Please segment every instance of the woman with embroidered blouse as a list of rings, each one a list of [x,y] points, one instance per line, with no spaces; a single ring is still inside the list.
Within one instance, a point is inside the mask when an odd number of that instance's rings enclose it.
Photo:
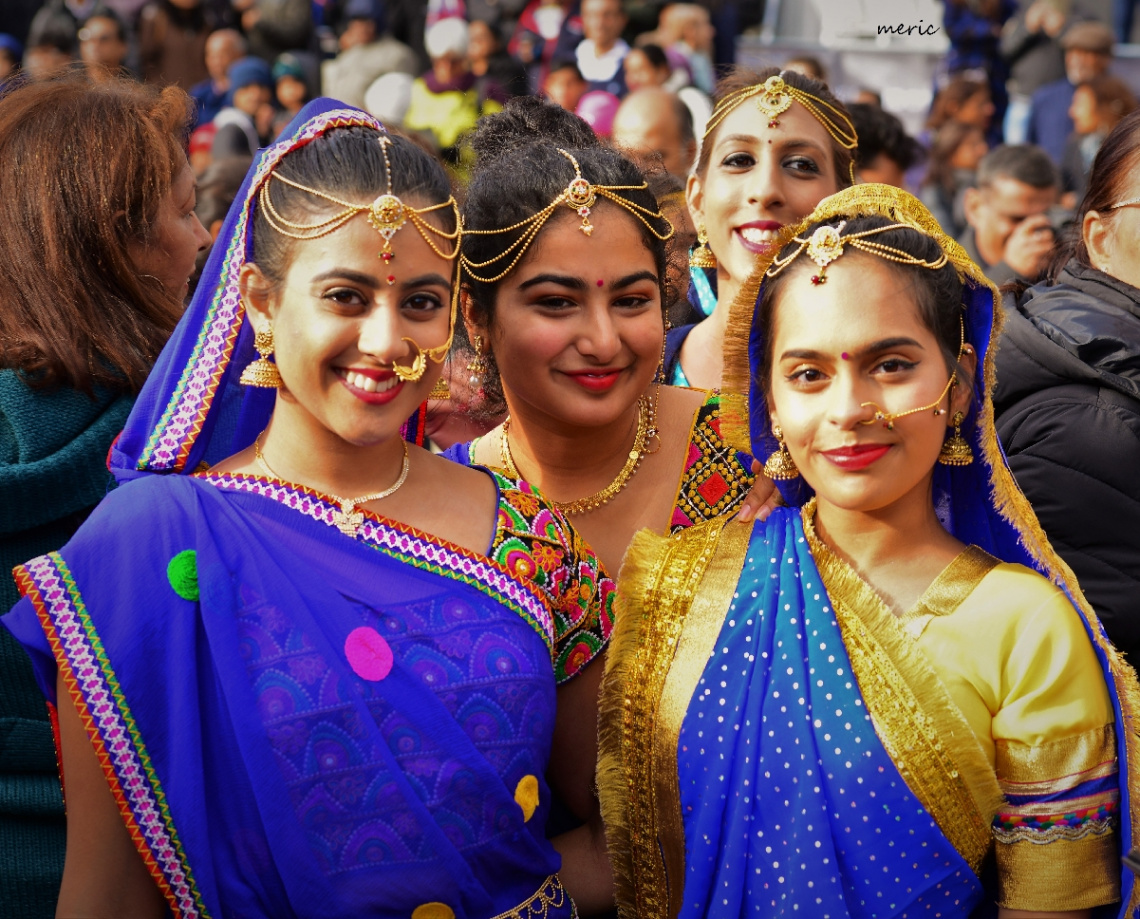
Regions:
[[[716,520],[669,539],[639,534],[622,570],[616,628],[603,689],[599,783],[621,915],[641,919],[715,915],[853,917],[920,915],[969,916],[979,906],[1003,916],[1133,916],[1139,895],[1119,859],[1135,843],[1138,688],[1011,478],[993,430],[993,347],[1002,320],[994,287],[912,196],[898,189],[864,183],[827,198],[803,223],[784,232],[734,305],[726,363],[726,437],[737,447],[752,447],[789,502],[761,524]]]
[[[506,421],[481,438],[452,448],[447,454],[461,463],[491,466],[530,482],[567,514],[610,572],[616,571],[633,534],[643,527],[673,531],[742,508],[753,483],[750,459],[729,448],[721,436],[719,394],[663,386],[665,242],[673,232],[639,170],[616,151],[601,145],[584,121],[554,105],[531,97],[511,100],[503,112],[483,119],[472,140],[478,159],[464,205],[464,234],[461,256],[462,309],[475,356],[468,370],[483,390],[485,409],[510,411]],[[769,495],[772,485],[762,482],[758,492]]]
[[[111,456],[112,468],[124,480],[66,546],[17,569],[24,598],[3,621],[33,657],[42,691],[57,705],[68,816],[68,844],[59,915],[219,917],[360,916],[481,919],[531,911],[557,919],[574,916],[588,828],[551,844],[544,833],[553,784],[569,800],[591,800],[592,744],[599,667],[588,666],[608,642],[612,585],[562,514],[516,480],[458,467],[408,443],[422,433],[421,406],[438,377],[454,331],[458,215],[443,168],[406,138],[390,137],[372,117],[324,99],[310,104],[255,162],[220,235],[189,311],[161,356]]]

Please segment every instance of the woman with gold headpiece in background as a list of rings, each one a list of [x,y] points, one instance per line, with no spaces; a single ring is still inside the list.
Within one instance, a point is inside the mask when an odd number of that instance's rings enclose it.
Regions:
[[[756,525],[714,520],[671,539],[639,534],[626,561],[603,693],[599,784],[622,916],[643,918],[724,915],[843,917],[942,915],[1050,916],[1133,915],[1138,895],[1119,858],[1131,847],[1137,807],[1136,678],[1119,657],[1011,477],[993,430],[993,345],[1002,320],[996,290],[915,199],[895,187],[864,184],[838,193],[781,236],[733,305],[726,362],[726,437],[762,458],[790,504]]]
[[[858,139],[847,111],[825,84],[798,73],[770,68],[755,72],[739,69],[718,82],[715,108],[707,124],[694,170],[687,182],[688,207],[698,231],[698,244],[690,253],[690,300],[699,321],[670,330],[665,361],[667,382],[709,389],[720,388],[727,316],[734,299],[749,276],[756,258],[768,252],[782,227],[798,223],[825,197],[853,183],[853,155]]]
[[[719,395],[662,385],[666,268],[665,242],[673,231],[636,166],[613,149],[602,146],[584,121],[541,99],[522,98],[482,121],[472,140],[478,159],[464,204],[464,230],[460,266],[463,312],[475,357],[470,366],[490,411],[510,411],[506,421],[483,437],[448,451],[457,461],[496,467],[530,482],[563,510],[610,571],[616,570],[633,535],[638,529],[675,530],[742,508],[752,484],[751,459],[730,448],[721,436]]]
[[[596,686],[578,678],[609,639],[611,584],[563,516],[524,485],[484,471],[462,469],[407,442],[420,434],[419,409],[438,379],[455,327],[459,216],[443,168],[407,138],[393,137],[363,112],[318,99],[255,161],[218,239],[193,302],[146,383],[110,460],[123,481],[64,548],[26,563],[16,574],[25,597],[3,622],[32,655],[42,691],[57,704],[68,810],[67,851],[58,915],[219,917],[360,916],[487,919],[520,913],[572,917],[574,863],[546,839],[550,745],[596,705]],[[550,780],[591,789],[592,745],[575,761],[576,744],[560,741],[566,750]]]

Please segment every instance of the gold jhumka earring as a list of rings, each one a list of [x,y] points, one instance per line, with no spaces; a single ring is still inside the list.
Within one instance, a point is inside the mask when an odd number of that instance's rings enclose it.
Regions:
[[[938,462],[950,466],[966,466],[971,464],[974,459],[973,451],[968,442],[961,434],[961,426],[965,418],[964,412],[956,412],[953,418],[954,432],[944,443],[938,458]]]
[[[713,269],[717,267],[716,256],[709,247],[707,229],[704,223],[700,221],[697,228],[697,245],[689,251],[689,268]]]
[[[766,477],[774,481],[787,481],[799,477],[800,473],[785,444],[782,430],[779,425],[772,425],[772,434],[776,437],[779,446],[778,450],[770,455],[764,464],[763,471]]]
[[[392,171],[388,151],[393,141],[385,135],[380,140],[387,177],[387,191],[367,204],[357,204],[345,201],[320,190],[303,185],[276,172],[271,172],[259,191],[259,204],[269,223],[278,232],[293,239],[310,240],[330,234],[361,213],[368,213],[369,223],[385,241],[378,256],[388,265],[395,257],[391,244],[393,237],[409,220],[430,248],[443,259],[454,262],[460,253],[461,221],[457,203],[453,195],[443,202],[423,208],[413,208],[393,194]],[[342,210],[324,220],[311,224],[299,224],[285,219],[273,205],[270,189],[273,179],[339,206]],[[398,378],[405,382],[417,382],[425,373],[427,359],[442,363],[449,351],[453,340],[458,304],[458,283],[453,291],[447,340],[440,346],[424,350],[413,338],[402,338],[415,352],[409,367],[393,362],[392,368]],[[434,226],[423,216],[448,207],[453,211],[456,229],[449,233]],[[432,237],[453,243],[451,252],[444,251]],[[389,273],[385,279],[390,286],[396,282],[396,277]]]
[[[274,351],[274,343],[272,327],[268,326],[263,330],[255,330],[254,346],[259,355],[258,359],[247,365],[239,378],[239,384],[260,388],[280,388],[283,382],[276,364],[268,359]]]

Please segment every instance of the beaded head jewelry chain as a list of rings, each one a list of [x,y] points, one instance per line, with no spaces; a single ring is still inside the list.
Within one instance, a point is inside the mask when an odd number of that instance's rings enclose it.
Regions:
[[[778,116],[789,109],[794,102],[798,102],[814,116],[837,143],[848,151],[854,151],[858,143],[857,133],[848,115],[835,106],[812,94],[787,83],[781,74],[769,77],[765,82],[745,87],[726,96],[717,104],[707,123],[703,137],[704,142],[728,115],[748,99],[754,98],[759,109],[768,119],[768,127],[773,128],[779,126]],[[849,166],[851,183],[855,184],[854,159]]]
[[[460,215],[454,195],[437,204],[422,208],[415,208],[405,203],[393,193],[392,172],[388,151],[392,143],[389,137],[381,136],[379,140],[383,155],[387,180],[387,191],[365,205],[347,202],[323,191],[299,183],[276,172],[271,172],[259,191],[259,203],[268,223],[278,232],[293,239],[310,240],[330,234],[361,213],[367,213],[369,222],[384,240],[379,256],[388,267],[395,258],[391,243],[393,237],[409,220],[430,248],[439,256],[449,261],[457,260],[460,249]],[[343,209],[325,219],[311,224],[300,224],[285,219],[273,205],[270,190],[273,179],[335,204]],[[453,340],[458,302],[458,284],[452,298],[448,338],[442,345],[424,350],[413,338],[403,338],[414,350],[415,356],[410,367],[393,362],[393,370],[399,379],[406,382],[417,382],[425,372],[427,358],[441,363],[449,351]],[[433,225],[423,216],[448,207],[454,212],[456,230],[447,232]],[[452,243],[451,252],[444,251],[433,237]],[[396,277],[390,272],[385,279],[389,285],[395,284]]]
[[[847,221],[841,221],[838,226],[824,225],[818,227],[808,239],[796,235],[789,241],[800,245],[784,258],[775,258],[765,273],[765,277],[776,277],[806,250],[809,258],[819,267],[819,272],[810,279],[814,286],[826,283],[826,267],[842,256],[846,245],[899,264],[935,270],[948,264],[949,258],[945,250],[934,260],[921,259],[895,247],[868,239],[872,236],[892,230],[904,228],[916,229],[907,223],[898,222],[856,233],[841,235]],[[895,419],[933,409],[936,416],[944,413],[940,403],[957,383],[956,368],[938,398],[932,403],[900,412],[887,412],[875,402],[860,403],[862,408],[873,407],[875,411],[871,419],[859,422],[864,425],[881,422],[885,428],[893,430]],[[964,354],[972,352],[972,348],[965,340],[964,320],[960,316],[960,345],[956,363],[961,361]],[[842,356],[847,359],[845,351]]]
[[[675,228],[659,209],[654,212],[619,194],[619,192],[645,190],[649,187],[645,181],[638,185],[597,185],[590,182],[583,176],[578,161],[566,149],[557,149],[572,164],[575,174],[565,189],[561,192],[544,208],[530,217],[506,227],[494,229],[464,229],[464,235],[496,235],[522,230],[520,236],[500,253],[482,262],[473,262],[465,256],[460,257],[461,270],[480,283],[493,283],[505,277],[517,264],[547,221],[561,204],[575,211],[581,218],[580,230],[587,236],[591,236],[595,228],[590,222],[590,215],[599,195],[619,205],[643,223],[658,240],[665,241],[672,237]],[[505,268],[494,276],[482,277],[476,272],[503,262],[510,257]],[[666,233],[660,233],[649,220],[659,221],[669,228]]]

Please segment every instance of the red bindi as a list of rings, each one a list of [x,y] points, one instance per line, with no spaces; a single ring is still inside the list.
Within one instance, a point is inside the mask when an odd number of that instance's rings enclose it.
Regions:
[[[602,279],[598,279],[596,283],[598,287],[602,287],[604,286],[604,282]]]
[[[844,360],[850,360],[850,355],[846,352],[842,352],[840,357]]]

